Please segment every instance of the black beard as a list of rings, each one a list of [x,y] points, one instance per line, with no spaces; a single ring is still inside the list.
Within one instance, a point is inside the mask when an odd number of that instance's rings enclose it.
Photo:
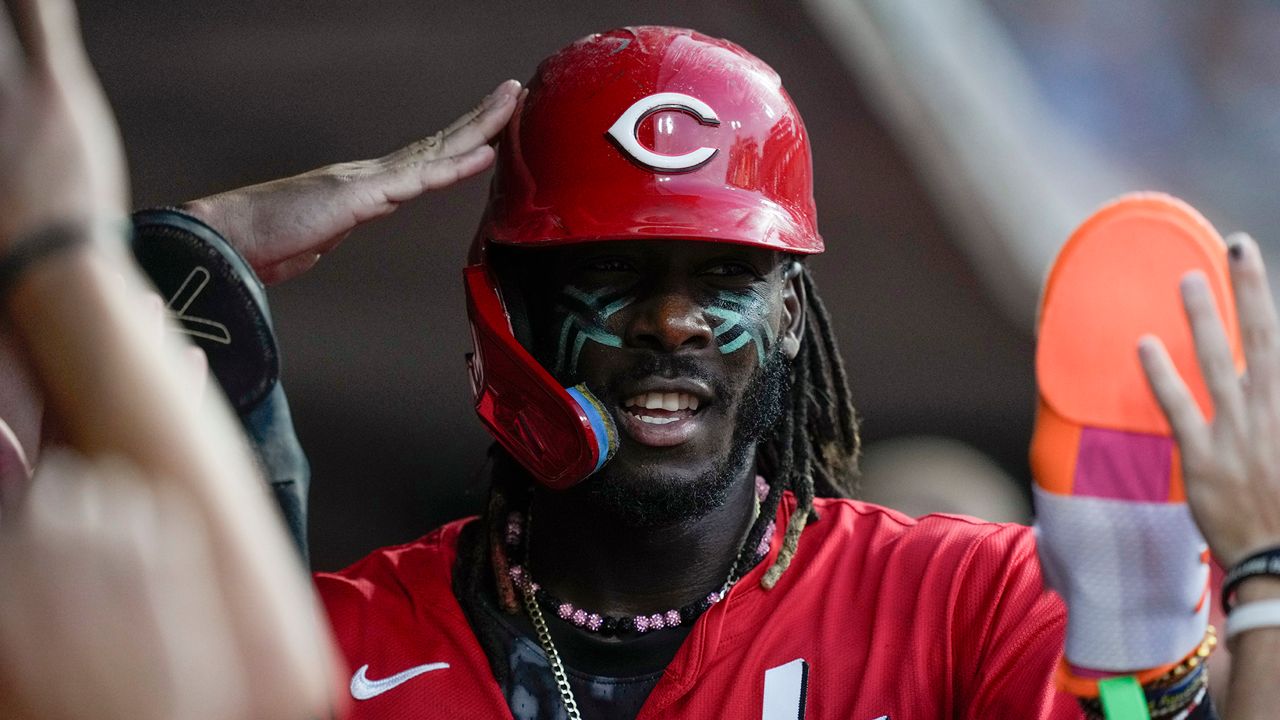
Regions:
[[[739,481],[753,463],[757,444],[770,434],[782,414],[791,383],[790,361],[780,350],[774,352],[765,363],[753,373],[744,391],[735,417],[733,438],[727,455],[692,482],[659,474],[648,477],[643,484],[613,482],[607,465],[599,472],[568,492],[581,494],[585,501],[595,509],[628,528],[641,529],[669,526],[702,518],[725,502],[734,483]]]

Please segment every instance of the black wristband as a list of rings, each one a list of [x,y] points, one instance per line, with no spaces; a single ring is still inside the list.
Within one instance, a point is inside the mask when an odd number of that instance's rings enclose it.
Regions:
[[[131,247],[135,259],[173,313],[180,329],[205,352],[212,373],[239,415],[248,412],[271,393],[280,375],[279,353],[264,288],[248,263],[214,228],[178,208],[141,210],[133,214],[134,232]]]
[[[90,238],[88,228],[79,223],[60,223],[45,227],[32,233],[19,237],[0,261],[0,304],[4,303],[16,282],[30,267],[41,261],[77,247],[88,242]]]
[[[1225,576],[1223,583],[1221,601],[1224,612],[1230,613],[1234,605],[1233,600],[1235,592],[1241,583],[1250,578],[1265,575],[1276,577],[1280,577],[1280,545],[1254,554],[1231,567]]]

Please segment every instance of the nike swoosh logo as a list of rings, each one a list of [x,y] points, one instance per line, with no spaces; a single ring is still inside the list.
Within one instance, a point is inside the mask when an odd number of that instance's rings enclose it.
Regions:
[[[366,675],[369,665],[361,666],[351,679],[350,690],[352,697],[358,700],[367,700],[386,692],[418,676],[435,670],[446,669],[450,667],[448,663],[429,663],[411,668],[391,676],[377,680],[369,680]]]

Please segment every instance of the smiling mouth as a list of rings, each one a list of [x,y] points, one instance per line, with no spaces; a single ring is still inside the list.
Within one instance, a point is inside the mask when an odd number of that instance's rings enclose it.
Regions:
[[[633,439],[642,444],[657,447],[667,447],[681,444],[693,436],[702,425],[698,417],[701,408],[705,408],[705,403],[691,393],[677,392],[645,392],[624,400],[622,410],[619,414],[622,428]]]
[[[633,415],[643,422],[656,425],[665,425],[696,414],[700,404],[699,398],[690,394],[679,392],[650,392],[637,395],[624,402],[624,410]]]

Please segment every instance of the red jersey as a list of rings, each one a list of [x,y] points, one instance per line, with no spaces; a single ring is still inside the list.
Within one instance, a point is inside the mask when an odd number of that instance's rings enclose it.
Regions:
[[[920,720],[937,718],[1051,720],[1083,717],[1076,699],[1054,689],[1050,676],[1062,650],[1065,612],[1060,599],[1044,591],[1030,528],[936,514],[915,520],[895,511],[853,500],[816,500],[821,519],[804,530],[794,561],[773,590],[763,590],[758,581],[777,553],[785,520],[796,503],[788,494],[779,510],[778,527],[769,556],[735,586],[726,599],[703,613],[647,700],[638,718],[753,718],[794,717],[863,720]],[[379,550],[340,573],[315,576],[342,651],[354,671],[351,720],[394,718],[512,718],[507,703],[452,590],[452,575],[459,531],[467,521],[457,521],[407,545]]]

